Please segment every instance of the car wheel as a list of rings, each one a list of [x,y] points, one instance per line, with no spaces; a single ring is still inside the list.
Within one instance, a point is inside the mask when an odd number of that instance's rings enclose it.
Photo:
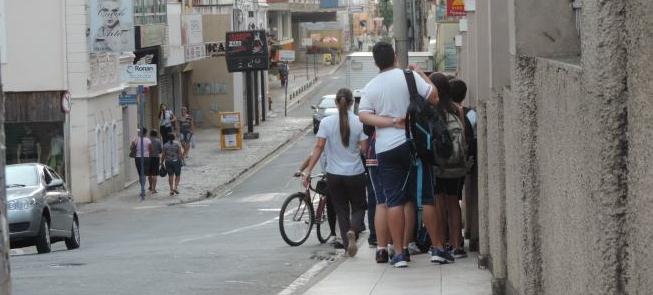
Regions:
[[[49,225],[47,220],[44,215],[41,219],[41,223],[39,232],[36,241],[36,247],[39,254],[51,252],[51,242]]]
[[[71,228],[71,234],[70,238],[66,238],[65,241],[66,246],[68,250],[76,249],[80,247],[80,243],[79,224],[77,219],[76,217],[73,221]]]

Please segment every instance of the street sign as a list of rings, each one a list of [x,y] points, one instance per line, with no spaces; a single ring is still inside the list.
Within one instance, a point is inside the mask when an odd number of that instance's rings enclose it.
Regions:
[[[157,85],[157,68],[155,64],[143,64],[141,65],[137,64],[135,65],[127,65],[125,69],[124,76],[124,80],[128,85],[133,86],[143,85],[144,86],[152,86]]]
[[[123,106],[128,105],[133,105],[137,104],[137,95],[135,94],[128,94],[125,92],[124,92],[119,95],[119,105]]]
[[[225,55],[229,72],[239,72],[265,70],[269,69],[269,50],[266,38],[266,34],[264,30],[256,30],[252,31],[226,32],[226,46]]]
[[[279,53],[280,61],[287,62],[291,62],[295,61],[295,51],[293,50],[280,50]]]

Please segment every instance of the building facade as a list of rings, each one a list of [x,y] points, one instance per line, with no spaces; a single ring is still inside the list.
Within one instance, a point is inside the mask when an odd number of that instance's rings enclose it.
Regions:
[[[653,197],[650,193],[653,180],[652,152],[653,113],[651,76],[653,67],[650,48],[653,43],[653,2],[639,0],[622,2],[584,1],[565,1],[503,0],[499,1],[475,1],[468,9],[469,29],[463,33],[460,75],[467,82],[480,116],[478,129],[480,249],[479,264],[492,272],[494,294],[644,294],[653,289],[653,258],[650,254],[653,232],[651,214]]]

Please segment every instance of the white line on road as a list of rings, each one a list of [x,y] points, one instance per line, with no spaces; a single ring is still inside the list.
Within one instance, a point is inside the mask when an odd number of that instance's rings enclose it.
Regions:
[[[292,294],[305,285],[314,277],[321,271],[328,266],[328,261],[322,260],[316,264],[294,281],[285,289],[278,293],[278,295],[290,295]]]
[[[162,208],[166,207],[167,206],[155,205],[151,205],[153,206],[145,206],[135,207],[132,209],[137,210],[151,209]]]
[[[262,209],[258,209],[258,211],[267,212],[280,212],[281,210],[281,208],[260,208]]]

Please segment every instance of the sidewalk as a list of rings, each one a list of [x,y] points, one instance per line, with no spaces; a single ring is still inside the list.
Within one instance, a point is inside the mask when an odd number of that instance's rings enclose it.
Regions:
[[[480,295],[491,294],[491,274],[486,270],[482,270],[477,267],[477,253],[469,253],[469,257],[456,260],[455,264],[442,265],[430,263],[427,254],[415,255],[411,257],[412,261],[407,269],[397,269],[388,264],[376,264],[375,259],[375,249],[368,248],[366,242],[361,243],[359,239],[359,250],[357,256],[352,258],[344,258],[344,262],[318,283],[306,291],[305,295],[343,294],[352,295],[394,295],[415,294]]]
[[[179,187],[180,195],[169,196],[168,178],[158,178],[157,194],[146,194],[145,201],[139,201],[140,186],[137,182],[122,190],[93,203],[82,204],[78,206],[82,213],[86,213],[116,209],[157,207],[192,202],[216,196],[225,188],[291,141],[303,135],[310,125],[312,120],[309,114],[301,118],[283,116],[283,89],[278,84],[270,83],[270,95],[273,99],[273,110],[267,114],[267,120],[254,127],[254,131],[259,133],[260,138],[252,140],[243,140],[243,149],[234,151],[221,151],[219,144],[219,129],[215,128],[207,129],[197,129],[194,135],[196,147],[190,151],[190,158],[186,162],[186,166],[182,168],[181,182]],[[309,80],[299,78],[290,82],[289,87],[300,87],[307,84]],[[319,75],[327,75],[335,70],[338,66],[322,67]],[[304,100],[300,95],[294,102]],[[310,89],[305,87],[303,94]],[[319,82],[310,84],[316,86]],[[129,162],[130,168],[134,164]]]

